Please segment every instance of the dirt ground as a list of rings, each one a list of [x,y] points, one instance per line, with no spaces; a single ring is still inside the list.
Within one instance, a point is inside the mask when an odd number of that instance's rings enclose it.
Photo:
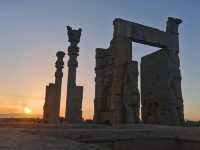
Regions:
[[[2,121],[0,124],[0,150],[104,150],[115,149],[114,145],[124,141],[130,141],[145,140],[143,143],[148,140],[165,140],[179,141],[180,146],[180,141],[199,144],[194,147],[197,148],[200,144],[200,127],[195,127],[191,128],[187,127],[160,126],[156,125],[145,125],[141,124],[133,125],[122,125],[117,128],[113,128],[109,126],[90,124],[69,124],[49,125],[41,123],[11,122],[7,123]]]

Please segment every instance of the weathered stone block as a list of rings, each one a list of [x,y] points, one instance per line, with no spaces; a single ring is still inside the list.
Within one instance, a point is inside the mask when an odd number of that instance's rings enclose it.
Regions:
[[[183,107],[183,105],[179,104],[178,105],[179,98],[174,95],[178,95],[180,96],[182,100],[182,95],[179,95],[182,93],[177,93],[170,84],[171,80],[171,74],[173,74],[173,72],[170,68],[170,61],[169,51],[163,49],[143,57],[141,63],[141,93],[142,99],[141,97],[142,109],[142,116],[143,120],[145,123],[164,124],[181,124],[182,122],[181,117],[182,119],[182,115],[179,114],[179,107]],[[173,86],[177,86],[181,87],[179,85],[175,85]],[[173,91],[174,93],[171,92]]]

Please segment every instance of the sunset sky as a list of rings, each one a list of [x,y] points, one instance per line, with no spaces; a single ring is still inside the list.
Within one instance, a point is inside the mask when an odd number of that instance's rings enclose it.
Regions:
[[[185,0],[150,0],[152,1],[144,0],[2,0],[0,3],[0,92],[0,114],[15,113],[23,113],[25,108],[31,108],[34,115],[42,114],[45,94],[45,86],[50,82],[54,82],[54,64],[56,60],[56,51],[64,50],[67,54],[68,41],[67,43],[66,25],[76,28],[82,27],[82,35],[80,45],[80,55],[78,58],[79,64],[77,76],[77,85],[84,85],[83,114],[85,118],[91,118],[93,113],[94,86],[95,48],[107,48],[112,37],[113,28],[112,21],[116,18],[121,18],[125,19],[164,30],[168,16],[181,18],[183,22],[180,26],[180,54],[182,74],[183,78],[182,83],[185,113],[185,118],[192,120],[200,120],[200,40],[200,1],[196,0],[191,1]],[[133,43],[133,59],[140,61],[141,57],[158,49],[156,48]],[[67,63],[68,57],[66,54],[63,83],[61,110],[61,115],[64,114],[66,96],[67,74]]]

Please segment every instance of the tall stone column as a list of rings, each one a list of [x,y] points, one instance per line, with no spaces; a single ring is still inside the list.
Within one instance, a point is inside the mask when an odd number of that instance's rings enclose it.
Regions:
[[[60,51],[56,53],[57,59],[57,60],[55,64],[56,69],[55,76],[55,83],[51,83],[47,86],[46,87],[46,92],[44,108],[44,112],[43,116],[44,122],[49,123],[58,123],[59,121],[60,104],[61,94],[62,79],[63,75],[62,68],[63,70],[64,63],[63,59],[65,55],[65,53],[61,51]]]
[[[68,54],[69,58],[68,65],[68,77],[67,92],[67,96],[66,109],[65,118],[67,121],[72,123],[81,121],[82,119],[82,113],[81,109],[82,105],[83,89],[84,88],[80,86],[76,86],[76,69],[78,66],[77,56],[79,55],[79,47],[77,46],[80,41],[81,31],[81,29],[75,30],[71,30],[73,29],[69,26],[67,26],[69,42],[70,42],[70,46],[68,48]]]
[[[167,47],[157,51],[151,54],[142,57],[141,64],[141,90],[142,96],[141,100],[142,104],[142,116],[144,123],[158,124],[173,125],[179,125],[184,123],[183,102],[182,92],[181,87],[181,73],[180,69],[179,48],[179,38],[178,29],[179,25],[182,21],[179,19],[170,17],[167,22],[166,33],[168,36],[170,42]]]
[[[114,36],[110,44],[110,47],[113,59],[113,75],[111,95],[111,102],[112,120],[112,124],[115,128],[116,127],[123,122],[123,117],[122,113],[123,109],[122,107],[123,105],[122,101],[123,89],[123,83],[125,68],[126,64],[131,61],[132,53],[132,45],[131,40],[127,38],[117,37]],[[114,25],[115,27],[115,22]]]
[[[57,56],[57,60],[55,64],[56,69],[55,76],[55,113],[58,118],[59,118],[60,108],[61,92],[62,81],[63,75],[62,69],[64,68],[64,63],[63,59],[65,55],[66,54],[62,51],[58,51],[56,55]]]
[[[183,99],[181,85],[181,80],[182,80],[180,68],[179,48],[179,34],[178,30],[179,26],[182,22],[182,20],[175,18],[169,17],[167,23],[166,32],[171,34],[174,35],[173,43],[173,47],[177,47],[177,49],[170,49],[169,52],[169,59],[168,63],[170,72],[169,78],[169,82],[171,98],[173,102],[171,105],[171,109],[173,108],[176,113],[177,111],[177,117],[176,119],[178,123],[176,124],[183,124],[184,122],[184,116]]]

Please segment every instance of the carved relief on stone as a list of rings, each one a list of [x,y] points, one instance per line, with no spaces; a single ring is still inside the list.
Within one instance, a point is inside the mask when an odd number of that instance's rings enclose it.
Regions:
[[[125,109],[124,112],[125,112],[124,117],[126,123],[135,123],[139,122],[139,114],[140,96],[138,88],[138,64],[136,61],[130,62],[132,63],[127,64],[126,72],[124,78],[123,95],[123,104]]]
[[[162,31],[158,29],[146,26],[136,23],[117,18],[113,21],[114,28],[113,39],[111,40],[109,49],[110,53],[109,58],[105,56],[101,59],[96,59],[97,67],[96,65],[95,106],[95,114],[100,114],[104,111],[111,113],[109,120],[112,122],[113,126],[116,126],[122,123],[131,122],[137,122],[139,119],[139,104],[138,102],[140,98],[139,92],[137,86],[138,72],[131,68],[130,62],[132,61],[132,42],[135,42],[161,48],[163,49],[149,55],[145,56],[146,60],[141,62],[141,92],[142,114],[143,121],[146,123],[173,124],[179,124],[180,122],[184,122],[183,106],[183,102],[181,88],[181,79],[179,54],[179,48],[178,29],[179,25],[182,21],[176,18],[168,18],[166,31]],[[108,61],[109,59],[112,65],[108,65],[107,59]],[[104,114],[103,117],[99,120],[103,120],[102,118],[106,118]],[[98,65],[102,63],[104,65]]]

